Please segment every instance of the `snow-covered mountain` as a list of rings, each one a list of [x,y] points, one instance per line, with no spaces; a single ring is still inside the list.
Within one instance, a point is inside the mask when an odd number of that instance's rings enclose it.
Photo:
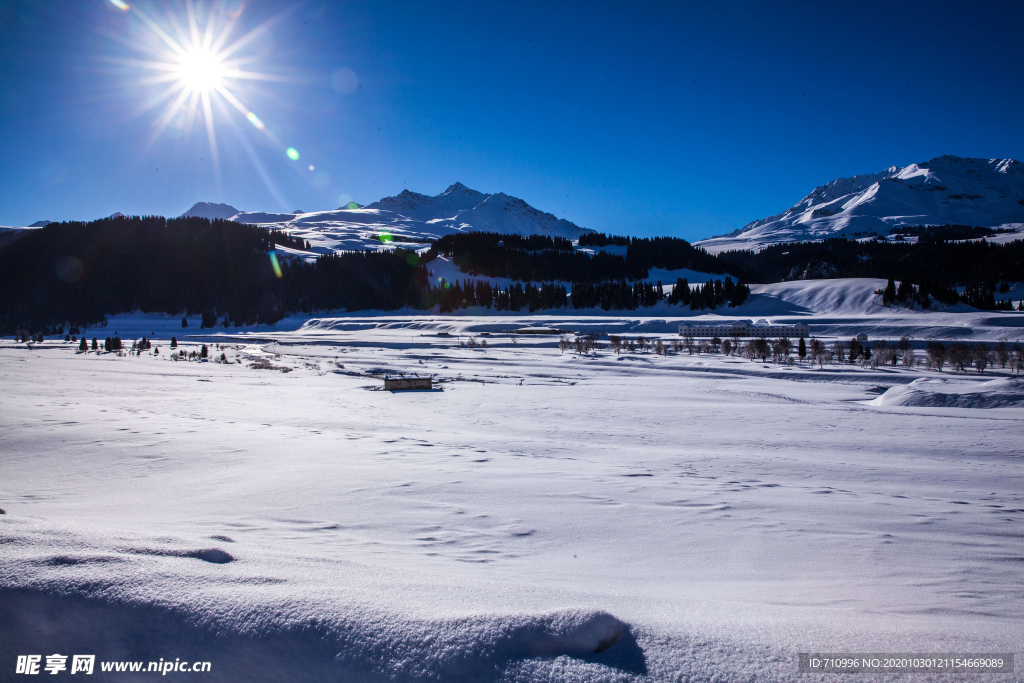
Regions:
[[[238,214],[239,210],[227,204],[221,203],[198,202],[179,217],[200,217],[210,219],[229,219]]]
[[[713,253],[734,249],[755,249],[776,243],[818,240],[829,237],[854,237],[875,234],[884,235],[896,226],[958,224],[986,227],[1013,227],[1024,231],[1024,165],[1014,159],[991,159],[967,158],[947,155],[925,162],[902,167],[892,166],[878,173],[841,178],[816,188],[799,202],[783,213],[755,221],[730,234],[699,241],[698,245]]]
[[[306,213],[241,212],[231,216],[232,220],[281,229],[310,242],[316,254],[339,250],[386,248],[380,235],[389,235],[414,247],[441,236],[459,231],[485,231],[526,235],[539,234],[577,239],[582,233],[591,231],[533,207],[522,200],[502,193],[488,194],[476,191],[457,182],[440,194],[431,196],[405,190],[396,196],[387,197],[360,208],[340,208],[336,210]]]

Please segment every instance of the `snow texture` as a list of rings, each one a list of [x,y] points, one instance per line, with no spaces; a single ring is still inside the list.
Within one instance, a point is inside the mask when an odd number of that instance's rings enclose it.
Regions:
[[[818,240],[831,237],[854,237],[854,233],[886,235],[896,226],[959,224],[984,227],[1002,227],[1016,232],[1001,236],[1001,241],[1024,238],[1024,170],[1021,162],[1011,159],[979,159],[945,155],[927,162],[900,167],[892,166],[878,173],[837,179],[817,188],[786,212],[755,221],[730,234],[696,242],[712,253],[738,249],[759,249],[772,244]]]
[[[211,681],[825,681],[797,673],[798,651],[998,652],[1020,650],[1024,601],[1020,572],[1024,497],[1020,437],[1024,415],[1019,380],[996,368],[980,376],[916,369],[785,366],[710,355],[599,352],[588,356],[558,352],[555,337],[501,332],[529,326],[674,339],[679,315],[557,313],[541,316],[361,315],[288,318],[275,328],[198,330],[198,319],[142,314],[115,317],[85,336],[151,337],[161,353],[134,358],[77,353],[77,345],[54,340],[31,346],[0,340],[0,548],[0,663],[12,667],[15,654],[96,653],[99,660],[209,659]],[[822,339],[911,334],[919,348],[929,336],[992,340],[1021,337],[1024,314],[914,311],[872,306],[866,283],[786,283],[757,290],[752,305],[777,308],[773,322],[804,321]],[[430,392],[384,392],[383,375],[433,375],[442,389]],[[166,357],[171,334],[187,352],[205,343],[231,363],[173,362]],[[751,314],[741,311],[700,315],[723,323]],[[846,291],[838,304],[820,291],[837,285]],[[458,345],[472,337],[488,347]]]

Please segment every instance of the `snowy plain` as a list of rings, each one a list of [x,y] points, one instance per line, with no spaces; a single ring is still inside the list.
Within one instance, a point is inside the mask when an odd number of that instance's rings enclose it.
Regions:
[[[180,328],[180,318],[139,314],[114,318],[87,336],[153,337],[158,355],[79,354],[74,344],[0,342],[0,548],[0,654],[5,666],[19,653],[94,653],[106,660],[209,659],[207,680],[526,681],[756,681],[831,680],[797,673],[797,652],[1013,652],[1024,638],[1022,564],[1024,382],[998,367],[978,376],[915,369],[787,366],[712,355],[558,351],[555,337],[502,332],[532,326],[671,339],[681,318],[678,309],[505,315],[363,314],[286,319],[275,328]],[[874,280],[763,285],[735,315],[697,315],[722,322],[761,314],[810,324],[812,333],[828,341],[869,329],[869,335],[994,341],[1021,338],[1024,314],[889,309],[877,305]],[[441,383],[435,392],[383,392],[383,375],[431,375]],[[204,343],[231,363],[170,361],[167,341],[173,334],[187,352]],[[1018,675],[972,675],[979,680],[1020,680]],[[472,337],[487,348],[459,346]]]

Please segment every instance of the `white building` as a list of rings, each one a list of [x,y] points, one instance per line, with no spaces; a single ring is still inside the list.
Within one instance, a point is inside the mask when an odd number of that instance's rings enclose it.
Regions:
[[[694,337],[715,337],[724,338],[732,336],[737,336],[746,338],[755,337],[766,338],[771,337],[776,338],[783,337],[796,338],[809,336],[809,327],[805,324],[781,325],[773,325],[769,320],[761,319],[752,321],[748,319],[734,322],[730,324],[717,325],[682,323],[679,327],[679,334],[684,335],[688,333]]]

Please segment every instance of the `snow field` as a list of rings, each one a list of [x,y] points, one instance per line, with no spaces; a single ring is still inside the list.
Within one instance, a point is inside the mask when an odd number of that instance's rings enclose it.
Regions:
[[[211,660],[215,681],[268,674],[278,680],[795,680],[798,651],[1012,651],[1022,636],[1019,527],[1022,511],[1019,403],[986,409],[895,405],[882,400],[909,381],[939,379],[985,392],[990,381],[1016,387],[1017,380],[896,370],[786,368],[715,356],[558,353],[552,337],[500,335],[497,329],[541,323],[669,336],[672,320],[628,318],[316,318],[291,331],[220,331],[231,365],[166,361],[166,335],[155,336],[162,356],[78,355],[71,346],[49,341],[31,351],[4,341],[0,483],[0,576],[4,653],[89,651],[109,660],[178,657]],[[385,393],[370,371],[431,374],[446,380],[437,392]],[[130,323],[153,328],[161,319],[136,315],[110,321],[125,337]],[[466,349],[436,331],[488,340],[489,349]],[[247,367],[258,354],[289,373]],[[879,397],[874,387],[899,385]]]

